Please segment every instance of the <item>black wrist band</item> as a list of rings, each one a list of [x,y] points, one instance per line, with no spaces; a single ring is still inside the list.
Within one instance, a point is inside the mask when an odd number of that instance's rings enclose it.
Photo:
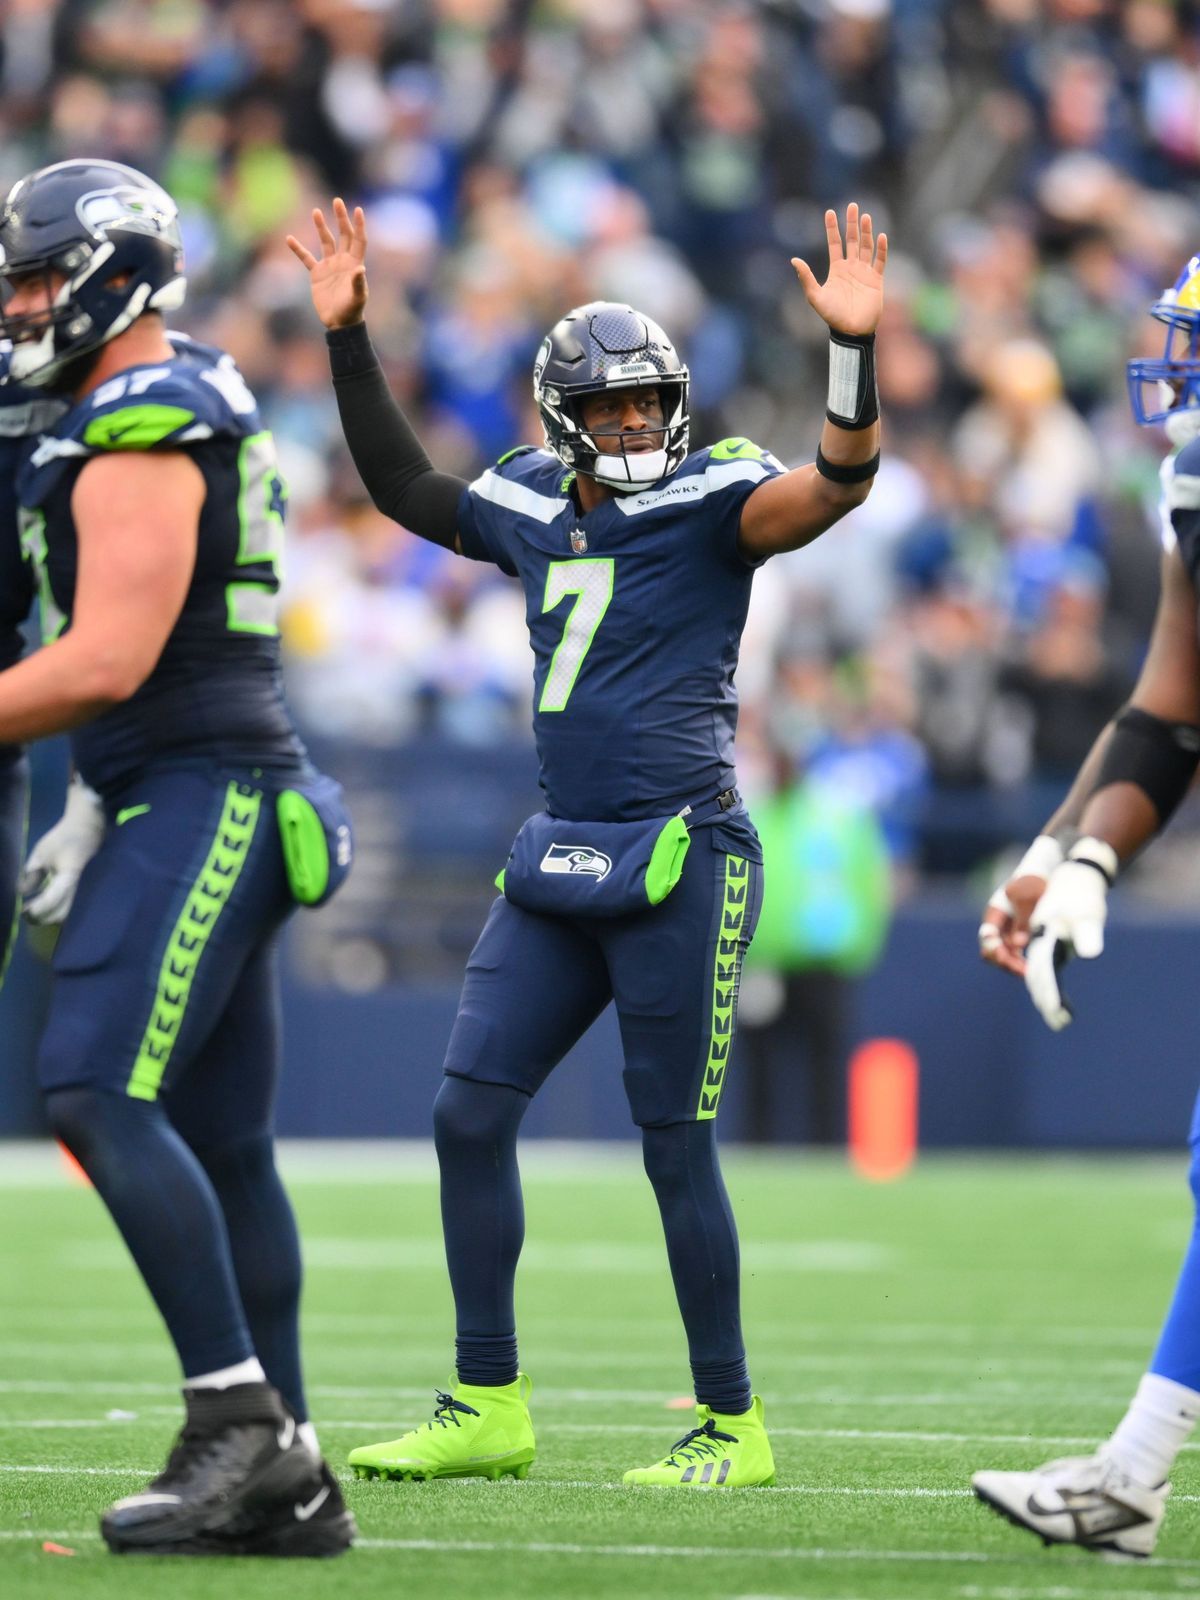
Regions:
[[[840,484],[855,484],[867,481],[876,475],[880,467],[881,452],[877,451],[874,456],[865,462],[853,465],[843,465],[830,462],[823,454],[818,444],[815,461],[816,470],[829,481]]]
[[[365,322],[359,322],[351,325],[327,330],[326,337],[332,375],[334,379],[351,376],[370,369],[378,364],[378,359],[371,343]]]
[[[826,417],[836,425],[851,431],[861,430],[875,423],[879,416],[878,391],[875,364],[875,333],[860,336],[843,333],[830,329],[830,366]]]

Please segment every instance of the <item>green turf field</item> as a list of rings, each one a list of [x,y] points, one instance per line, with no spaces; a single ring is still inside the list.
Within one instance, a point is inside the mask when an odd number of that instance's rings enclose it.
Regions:
[[[1182,1456],[1160,1555],[1152,1564],[1109,1565],[1075,1551],[1049,1551],[983,1510],[965,1490],[974,1467],[1027,1465],[1090,1446],[1117,1418],[1144,1365],[1190,1225],[1183,1161],[930,1159],[898,1186],[868,1187],[829,1157],[730,1154],[725,1165],[742,1226],[751,1368],[766,1400],[779,1471],[778,1489],[699,1493],[622,1489],[620,1472],[661,1456],[689,1419],[669,1405],[689,1384],[654,1208],[635,1150],[529,1150],[525,1156],[529,1232],[518,1295],[540,1455],[525,1483],[347,1484],[363,1545],[338,1563],[173,1561],[107,1557],[95,1536],[97,1510],[158,1469],[178,1420],[172,1360],[154,1314],[93,1194],[67,1183],[52,1153],[0,1146],[0,1597],[92,1597],[290,1596],[640,1600],[644,1597],[1019,1600],[1200,1595],[1200,1456]],[[431,1156],[419,1147],[299,1148],[285,1156],[308,1250],[307,1361],[315,1417],[330,1457],[426,1418],[450,1363],[450,1307],[442,1270]],[[75,1549],[73,1560],[42,1551],[46,1539]]]

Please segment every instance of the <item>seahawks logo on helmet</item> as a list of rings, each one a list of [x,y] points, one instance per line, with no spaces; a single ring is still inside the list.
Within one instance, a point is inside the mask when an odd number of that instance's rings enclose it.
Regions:
[[[612,869],[612,860],[608,855],[592,847],[551,844],[540,864],[540,870],[545,873],[583,875],[603,880]]]
[[[74,387],[84,369],[81,362],[128,328],[144,312],[173,310],[182,305],[186,290],[178,212],[172,198],[149,177],[120,163],[102,160],[68,160],[40,169],[19,180],[10,191],[0,213],[0,287],[8,286],[10,301],[14,282],[41,279],[46,291],[32,307],[0,312],[0,332],[13,343],[10,371],[14,380],[49,389]]]
[[[665,332],[654,321],[626,305],[595,301],[571,311],[557,323],[540,346],[533,368],[533,388],[548,446],[564,466],[588,474],[622,493],[632,493],[651,487],[676,470],[687,455],[689,431],[689,373]],[[617,451],[605,451],[583,425],[580,403],[587,395],[634,387],[658,391],[664,417],[660,448],[653,450],[627,451],[623,437]]]

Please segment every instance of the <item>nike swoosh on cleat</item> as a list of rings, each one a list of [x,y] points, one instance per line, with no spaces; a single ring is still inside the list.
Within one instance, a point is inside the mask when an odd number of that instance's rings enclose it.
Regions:
[[[1035,1494],[1030,1494],[1027,1503],[1027,1513],[1036,1517],[1069,1516],[1075,1525],[1077,1539],[1083,1544],[1101,1535],[1125,1530],[1140,1526],[1148,1520],[1142,1513],[1107,1500],[1098,1500],[1089,1505],[1077,1506],[1063,1505],[1056,1508],[1042,1507]]]
[[[293,1510],[296,1520],[303,1522],[309,1520],[322,1506],[330,1494],[329,1486],[325,1485],[311,1501],[306,1504],[295,1503]]]

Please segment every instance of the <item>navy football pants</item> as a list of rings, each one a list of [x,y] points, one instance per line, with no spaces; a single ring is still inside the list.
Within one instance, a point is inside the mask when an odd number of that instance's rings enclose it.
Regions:
[[[54,956],[55,982],[37,1068],[52,1128],[80,1159],[119,1227],[179,1349],[185,1377],[219,1369],[257,1353],[269,1376],[302,1418],[297,1325],[301,1269],[294,1220],[272,1160],[272,1114],[279,1067],[279,1026],[275,939],[292,905],[282,859],[271,786],[247,771],[216,774],[188,769],[147,773],[106,805],[109,831],[86,870]]]
[[[716,1155],[715,1120],[732,1044],[740,963],[757,921],[761,895],[760,865],[720,849],[715,831],[695,832],[679,885],[662,905],[621,919],[574,920],[529,914],[499,899],[471,956],[434,1113],[447,1259],[456,1305],[458,1375],[463,1382],[487,1385],[511,1383],[519,1368],[512,1289],[525,1230],[516,1151],[517,1132],[529,1098],[611,998],[616,1002],[625,1058],[625,1086],[635,1121],[642,1125],[644,1163],[659,1205],[698,1400],[720,1414],[741,1414],[752,1398],[740,1326],[738,1238]]]
[[[761,903],[761,865],[720,848],[715,831],[701,827],[695,831],[679,884],[661,905],[619,919],[572,919],[531,914],[498,898],[470,957],[458,1012],[445,1059],[446,1074],[512,1087],[532,1096],[611,999],[617,1008],[624,1056],[624,1083],[634,1122],[647,1127],[715,1117],[732,1044],[740,963],[756,926]]]

